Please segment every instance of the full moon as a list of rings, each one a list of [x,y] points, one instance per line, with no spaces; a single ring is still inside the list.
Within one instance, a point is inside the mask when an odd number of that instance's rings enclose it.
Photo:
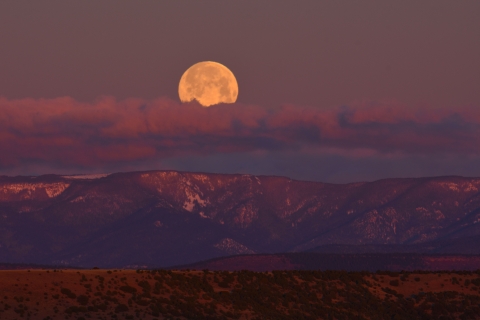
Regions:
[[[180,80],[178,91],[181,102],[189,102],[195,99],[203,106],[206,107],[221,103],[234,103],[238,95],[238,85],[235,77],[229,69],[220,63],[209,61],[203,61],[195,64],[185,71]]]

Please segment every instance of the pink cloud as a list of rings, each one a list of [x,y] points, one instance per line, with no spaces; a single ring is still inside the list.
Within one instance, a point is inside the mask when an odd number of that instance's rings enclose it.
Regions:
[[[10,100],[0,97],[0,166],[14,166],[26,162],[35,163],[36,161],[57,163],[63,166],[94,166],[187,155],[296,149],[308,147],[342,150],[363,150],[361,154],[379,153],[412,154],[452,154],[479,155],[480,147],[480,108],[470,107],[438,109],[426,106],[408,107],[395,102],[381,103],[355,103],[350,106],[324,109],[311,107],[287,105],[272,109],[259,106],[236,104],[204,108],[194,103],[182,104],[163,98],[155,100],[130,99],[118,101],[111,97],[104,97],[92,103],[82,103],[67,97],[53,99],[32,99]]]

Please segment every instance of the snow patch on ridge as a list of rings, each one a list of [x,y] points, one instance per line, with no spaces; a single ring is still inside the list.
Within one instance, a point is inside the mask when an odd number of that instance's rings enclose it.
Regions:
[[[84,196],[80,196],[78,197],[77,197],[69,202],[73,203],[80,202],[85,202],[85,198]]]
[[[234,222],[239,225],[243,228],[245,228],[249,226],[253,221],[253,220],[257,218],[258,210],[258,209],[255,205],[250,202],[246,203],[246,204],[242,205],[236,209],[236,215],[234,218]]]
[[[201,207],[205,207],[208,202],[207,201],[202,199],[199,195],[193,192],[188,188],[186,188],[185,191],[187,198],[184,203],[183,208],[188,211],[192,212],[194,208],[196,203]]]
[[[6,184],[0,187],[0,191],[4,194],[17,194],[25,192],[24,199],[29,199],[33,197],[32,193],[38,190],[42,190],[43,189],[49,198],[53,198],[61,194],[66,189],[71,185],[69,183],[61,182],[55,183],[22,183]]]
[[[247,247],[230,238],[224,238],[214,245],[214,247],[223,251],[226,253],[231,255],[236,254],[254,254],[255,252]]]

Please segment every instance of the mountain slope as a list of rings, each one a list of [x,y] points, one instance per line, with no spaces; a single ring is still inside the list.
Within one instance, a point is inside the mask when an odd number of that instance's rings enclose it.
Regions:
[[[316,250],[331,253],[332,244],[364,252],[408,252],[470,254],[480,254],[480,248],[472,244],[480,237],[480,178],[446,177],[407,179],[389,179],[366,183],[337,184],[297,181],[286,178],[262,176],[207,174],[167,171],[154,171],[85,176],[0,177],[0,261],[5,262],[110,267],[133,265],[167,266],[185,264],[226,255]]]

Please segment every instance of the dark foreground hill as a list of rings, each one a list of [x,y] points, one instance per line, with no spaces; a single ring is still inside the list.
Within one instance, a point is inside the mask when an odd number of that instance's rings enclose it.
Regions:
[[[218,258],[178,267],[177,268],[181,269],[227,271],[237,271],[246,270],[260,272],[279,270],[334,270],[357,271],[365,271],[374,272],[379,270],[402,271],[418,271],[465,270],[480,270],[480,255],[434,255],[395,253],[379,254],[375,253],[359,254],[329,254],[307,253],[285,253],[265,255],[260,254],[254,255],[242,255]]]
[[[178,271],[155,270],[151,271],[115,270],[26,270],[20,271],[0,271],[0,282],[2,289],[2,301],[0,308],[0,319],[47,319],[51,320],[78,319],[300,319],[478,319],[480,314],[480,272],[438,273],[350,273],[338,271],[277,271],[272,273],[240,272]]]
[[[127,267],[181,265],[218,257],[239,254],[315,251],[324,253],[379,252],[417,252],[427,254],[480,254],[480,178],[446,177],[409,179],[389,179],[366,183],[337,184],[297,181],[280,177],[187,173],[167,171],[155,171],[89,176],[0,177],[0,262],[66,265],[85,267]]]

